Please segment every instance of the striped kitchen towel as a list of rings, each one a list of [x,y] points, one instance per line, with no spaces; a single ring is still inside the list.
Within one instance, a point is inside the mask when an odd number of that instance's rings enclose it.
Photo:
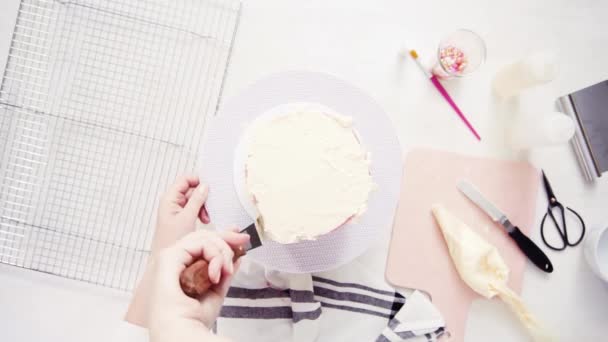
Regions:
[[[384,282],[383,274],[372,276],[379,270],[372,270],[363,262],[357,260],[336,270],[314,274],[289,274],[266,270],[261,266],[245,258],[226,298],[216,328],[219,334],[231,338],[235,341],[291,341],[298,342],[321,341],[434,341],[444,334],[444,322],[439,312],[423,294],[417,291],[404,293],[397,292]]]

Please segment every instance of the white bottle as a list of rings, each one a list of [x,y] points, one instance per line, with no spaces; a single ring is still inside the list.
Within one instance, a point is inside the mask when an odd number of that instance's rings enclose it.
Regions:
[[[541,84],[546,83],[552,80],[557,76],[558,68],[555,54],[548,52],[539,52],[531,55],[521,60],[502,68],[496,75],[493,82],[493,86],[494,90],[498,96],[504,99],[517,95],[523,90]]]
[[[562,112],[555,112],[537,113],[519,113],[514,119],[508,137],[510,145],[515,149],[521,150],[550,145],[554,145],[568,142],[575,133],[575,126],[573,120]]]

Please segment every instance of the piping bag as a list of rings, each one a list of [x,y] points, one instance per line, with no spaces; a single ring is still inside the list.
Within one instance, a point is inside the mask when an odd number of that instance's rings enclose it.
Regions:
[[[435,204],[432,208],[432,212],[440,228],[454,265],[460,277],[469,287],[482,296],[488,299],[498,296],[515,314],[535,341],[556,341],[553,337],[543,328],[518,295],[508,287],[507,283],[509,274],[509,269],[495,247],[454,216],[441,205]]]

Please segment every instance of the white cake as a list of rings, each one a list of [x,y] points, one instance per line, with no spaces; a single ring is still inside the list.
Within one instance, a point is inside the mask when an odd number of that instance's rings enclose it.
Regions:
[[[289,113],[264,122],[257,123],[252,129],[246,165],[246,182],[247,188],[264,222],[264,236],[280,243],[289,243],[314,239],[335,229],[361,214],[366,210],[368,198],[375,185],[370,174],[370,163],[367,152],[362,147],[353,129],[350,117],[314,111]]]

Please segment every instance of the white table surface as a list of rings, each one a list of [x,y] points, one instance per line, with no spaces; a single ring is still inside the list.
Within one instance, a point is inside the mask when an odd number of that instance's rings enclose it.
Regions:
[[[492,98],[490,86],[491,78],[500,66],[538,49],[551,49],[557,52],[561,68],[559,77],[551,84],[526,92],[519,100],[519,109],[532,112],[552,110],[554,101],[557,96],[608,78],[608,25],[605,20],[608,10],[608,2],[599,0],[487,1],[476,0],[374,1],[277,0],[255,1],[244,0],[243,12],[225,91],[226,98],[236,94],[240,89],[268,73],[285,70],[310,70],[327,72],[347,80],[364,89],[379,101],[393,120],[404,150],[422,145],[477,155],[506,158],[522,158],[547,171],[559,198],[582,213],[590,229],[608,224],[608,175],[592,186],[584,183],[573,153],[568,145],[537,149],[525,154],[512,152],[505,144],[504,131],[512,113]],[[63,341],[104,340],[103,333],[121,317],[129,295],[55,277],[2,265],[0,269],[0,341]],[[583,259],[582,247],[559,253],[548,251],[556,270],[549,278],[529,266],[525,276],[523,296],[535,313],[565,341],[583,340],[598,341],[608,337],[608,286],[593,275]],[[477,143],[411,62],[401,62],[397,54],[405,42],[417,49],[423,58],[431,56],[441,35],[461,26],[472,29],[484,36],[488,49],[488,61],[478,72],[465,79],[449,83],[448,88],[484,138],[482,143]],[[522,327],[498,301],[479,301],[474,303],[467,325],[466,341],[517,341],[526,339]],[[0,4],[0,66],[4,66],[18,0],[2,0]],[[538,227],[532,237],[538,241]]]

